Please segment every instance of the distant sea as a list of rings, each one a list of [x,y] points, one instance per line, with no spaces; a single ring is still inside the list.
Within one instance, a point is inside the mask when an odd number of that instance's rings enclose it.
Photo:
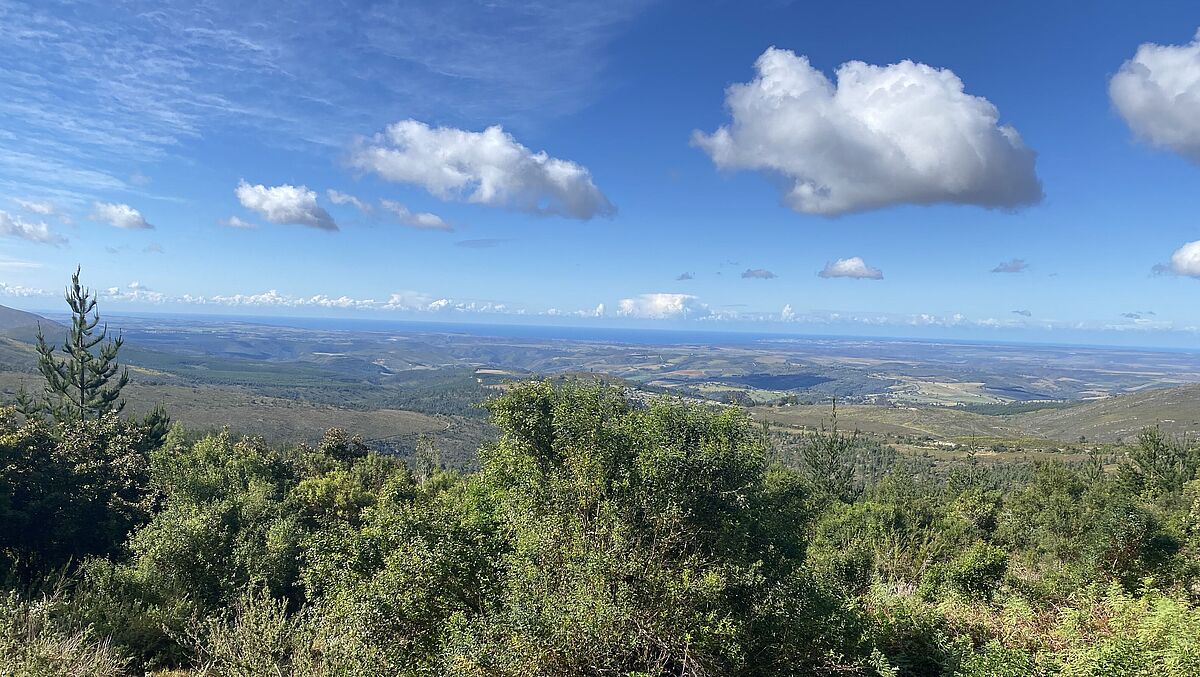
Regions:
[[[333,331],[400,333],[448,333],[472,336],[517,339],[560,340],[641,345],[666,345],[689,344],[715,345],[748,344],[766,340],[797,339],[833,339],[839,337],[825,336],[804,337],[793,334],[732,331],[700,331],[680,329],[591,327],[585,326],[432,322],[411,320],[364,319],[198,314],[143,314],[126,313],[107,316],[115,324],[123,317],[141,320],[170,320],[204,322],[238,323]],[[42,313],[51,319],[67,319],[67,315],[60,313]]]
[[[1197,347],[1117,345],[1100,343],[994,339],[988,340],[961,338],[839,334],[768,332],[738,329],[702,330],[674,328],[580,326],[567,324],[545,325],[510,323],[438,322],[384,319],[160,313],[118,313],[107,317],[118,326],[121,317],[145,321],[178,321],[196,323],[238,323],[332,331],[399,333],[450,333],[471,336],[513,339],[554,340],[633,345],[747,345],[765,342],[842,342],[940,344],[979,346],[1044,348],[1075,348],[1095,350],[1170,353],[1194,353],[1200,351]],[[60,320],[69,318],[65,313],[42,313],[45,317]]]

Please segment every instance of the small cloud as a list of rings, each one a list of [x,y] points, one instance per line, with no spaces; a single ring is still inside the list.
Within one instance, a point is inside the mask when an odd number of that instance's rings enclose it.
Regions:
[[[257,213],[270,223],[282,225],[301,225],[328,231],[338,231],[339,227],[327,211],[320,207],[317,202],[317,194],[305,186],[295,186],[288,184],[270,187],[261,184],[251,185],[242,179],[234,191],[242,206]]]
[[[711,314],[709,308],[692,295],[672,293],[650,293],[620,300],[618,306],[618,315],[627,317],[645,319],[675,319],[705,317]]]
[[[1147,311],[1137,311],[1121,313],[1121,317],[1132,320],[1141,320],[1151,318],[1157,315],[1155,312],[1146,310]]]
[[[1157,265],[1152,269],[1155,274],[1163,274],[1172,273],[1183,276],[1200,278],[1200,240],[1186,243],[1176,250],[1170,258],[1169,266],[1161,264]]]
[[[501,245],[511,240],[504,238],[479,238],[477,239],[470,239],[458,241],[454,245],[459,247],[476,249],[493,248]]]
[[[255,223],[246,221],[236,216],[231,216],[227,218],[218,220],[218,224],[224,226],[239,229],[257,229],[259,226]]]
[[[780,319],[784,321],[791,321],[796,318],[796,314],[791,305],[786,303],[780,313]]]
[[[151,182],[151,178],[138,171],[134,171],[129,178],[129,182],[134,185],[140,187],[148,186]]]
[[[333,189],[329,189],[326,191],[329,201],[336,205],[349,205],[354,207],[364,214],[369,214],[373,213],[373,209],[371,205],[362,201],[356,197]]]
[[[830,262],[817,274],[821,278],[837,278],[870,279],[876,280],[883,279],[882,270],[867,265],[861,257],[851,257]]]
[[[96,221],[106,223],[115,227],[125,229],[152,229],[156,226],[149,223],[138,210],[126,204],[116,203],[106,203],[96,202],[90,218]]]
[[[69,226],[72,222],[72,218],[65,211],[61,209],[53,202],[46,200],[30,200],[17,198],[13,201],[24,211],[44,217],[53,217],[63,224]]]
[[[27,220],[18,215],[11,214],[0,209],[0,235],[16,238],[38,243],[56,245],[61,245],[67,242],[66,238],[53,232],[44,221],[33,221]]]
[[[694,279],[694,273],[688,272],[684,272],[675,277],[675,281],[688,281]]]
[[[1030,310],[1023,309],[1019,310],[1014,310],[1010,312],[1025,317],[1031,317],[1032,314]]]
[[[143,250],[144,253],[150,253],[161,254],[165,253],[163,248],[161,244],[153,242],[145,246]]]
[[[774,273],[765,269],[748,269],[741,274],[742,279],[773,279],[778,276]]]
[[[1014,258],[1008,261],[1000,263],[989,272],[995,273],[1018,273],[1022,272],[1028,268],[1028,264],[1022,259]]]
[[[380,201],[381,206],[387,211],[401,224],[420,229],[448,231],[454,231],[453,227],[437,215],[426,212],[413,212],[401,203],[385,199]]]
[[[26,287],[21,285],[16,285],[0,282],[0,295],[6,296],[23,297],[47,296],[49,294],[43,289]]]
[[[52,203],[45,201],[41,201],[18,199],[14,199],[15,203],[19,205],[24,210],[32,213],[44,216],[53,214],[56,210]]]

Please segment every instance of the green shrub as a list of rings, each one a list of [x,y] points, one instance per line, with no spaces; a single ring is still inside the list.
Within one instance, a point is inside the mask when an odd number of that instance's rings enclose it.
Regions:
[[[100,637],[89,627],[73,627],[64,617],[66,603],[60,591],[29,600],[22,599],[11,591],[6,597],[0,598],[0,675],[7,677],[118,677],[126,674],[125,669],[129,661],[115,650],[107,638]]]
[[[959,594],[971,597],[990,598],[1002,582],[1008,565],[1008,553],[1000,548],[986,543],[978,542],[954,558],[944,569],[944,581],[949,588]]]

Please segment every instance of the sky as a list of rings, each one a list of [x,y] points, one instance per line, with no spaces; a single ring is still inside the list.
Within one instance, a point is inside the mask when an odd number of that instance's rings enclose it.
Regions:
[[[837,3],[614,0],[610,2],[72,2],[0,2],[0,305],[59,311],[62,287],[78,264],[107,312],[169,312],[542,323],[1200,347],[1200,38],[1200,6],[1193,2],[1127,3]]]

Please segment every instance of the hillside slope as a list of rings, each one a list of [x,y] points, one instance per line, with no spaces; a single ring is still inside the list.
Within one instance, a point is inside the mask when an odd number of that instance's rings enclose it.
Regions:
[[[1200,436],[1200,384],[1152,389],[1061,408],[1040,410],[1011,415],[991,416],[945,407],[894,407],[863,405],[838,406],[839,427],[878,434],[924,436],[943,439],[973,437],[1012,438],[1029,438],[1075,442],[1081,435],[1092,441],[1112,442],[1132,439],[1143,428],[1157,424],[1170,434]],[[782,408],[756,407],[751,410],[756,418],[784,425],[815,427],[828,420],[830,407],[813,405]]]
[[[58,323],[36,314],[0,305],[0,335],[18,339],[31,341],[36,334],[39,325],[49,332],[66,328]]]
[[[1063,409],[1035,411],[1008,417],[1008,423],[1017,429],[1039,437],[1062,440],[1073,440],[1082,435],[1092,440],[1109,441],[1132,438],[1143,428],[1157,424],[1171,434],[1195,436],[1200,433],[1200,384],[1176,387],[1152,389],[1085,403]]]
[[[46,324],[54,324],[54,323],[36,314],[0,305],[0,332],[6,332],[10,330],[28,327],[36,327],[39,322]]]

